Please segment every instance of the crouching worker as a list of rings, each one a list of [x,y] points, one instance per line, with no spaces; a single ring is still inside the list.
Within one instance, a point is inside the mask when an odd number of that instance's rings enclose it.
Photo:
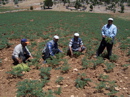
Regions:
[[[79,33],[75,33],[74,35],[74,39],[73,37],[69,43],[69,48],[67,52],[67,56],[68,55],[72,57],[73,56],[73,52],[81,52],[85,50],[85,46],[84,48],[83,43],[81,39],[80,37],[79,39]]]
[[[23,63],[27,63],[25,61],[30,58],[30,59],[34,59],[33,58],[27,47],[27,44],[30,43],[26,40],[28,39],[21,39],[21,44],[18,44],[14,49],[12,56],[12,58],[14,62],[13,64],[15,65],[19,64],[23,62]]]
[[[46,63],[46,59],[49,58],[51,57],[49,56],[54,56],[54,55],[59,53],[60,52],[62,51],[58,49],[58,44],[59,36],[55,35],[52,41],[51,39],[49,42],[48,41],[44,48],[42,52],[43,56],[44,61],[45,59],[44,63]]]

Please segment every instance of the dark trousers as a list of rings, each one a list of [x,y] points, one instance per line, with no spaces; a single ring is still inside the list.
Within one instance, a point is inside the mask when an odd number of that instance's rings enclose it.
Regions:
[[[113,41],[112,44],[106,42],[105,39],[106,38],[103,38],[97,51],[97,56],[100,56],[100,53],[101,55],[104,50],[106,46],[108,54],[107,56],[109,59],[112,54]]]
[[[21,56],[20,58],[24,64],[25,62],[26,64],[26,61],[30,56],[26,54],[23,55],[25,56]],[[14,62],[13,64],[15,65],[19,64],[19,63],[13,55],[12,58]]]
[[[48,51],[47,49],[45,53],[43,53],[43,57],[41,57],[45,60],[49,58],[50,58],[51,55],[50,54],[49,49]],[[59,49],[53,49],[52,51],[54,55],[59,53]]]

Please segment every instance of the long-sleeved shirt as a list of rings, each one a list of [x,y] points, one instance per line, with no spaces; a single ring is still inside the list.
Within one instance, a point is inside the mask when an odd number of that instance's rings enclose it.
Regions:
[[[58,50],[60,51],[58,52],[62,52],[62,51],[58,49],[58,43],[53,40],[51,40],[48,42],[47,43],[42,52],[44,53],[47,52],[51,54],[50,55],[54,56],[54,52],[53,51],[57,49]],[[49,49],[49,52],[48,51]]]
[[[116,37],[117,31],[117,27],[113,24],[110,25],[106,24],[102,27],[102,35],[106,35],[104,36],[112,38],[114,39],[115,35]]]
[[[24,56],[24,54],[30,55],[31,57],[31,54],[28,49],[27,46],[23,47],[22,44],[18,44],[14,49],[12,56],[16,57],[17,58],[21,57],[19,56]]]
[[[69,46],[73,48],[71,49],[76,49],[80,47],[82,44],[83,46],[83,43],[81,39],[79,37],[78,40],[76,40],[73,38],[72,38],[69,43]]]

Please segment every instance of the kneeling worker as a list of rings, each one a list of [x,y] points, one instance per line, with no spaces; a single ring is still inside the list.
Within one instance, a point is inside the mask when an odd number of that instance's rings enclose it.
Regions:
[[[30,58],[32,58],[33,60],[33,58],[27,47],[27,44],[30,43],[26,40],[28,39],[21,39],[21,44],[18,44],[14,49],[12,56],[13,62],[14,60],[14,65],[15,65],[19,64],[23,62],[26,63],[25,61]]]
[[[75,33],[74,35],[74,39],[73,37],[69,43],[69,48],[67,52],[67,55],[70,55],[72,57],[73,56],[73,52],[77,52],[77,51],[81,52],[86,49],[85,48],[83,45],[83,43],[81,39],[80,37],[79,39],[79,33]]]
[[[58,44],[59,36],[55,35],[53,38],[53,40],[51,40],[48,42],[47,43],[42,52],[43,56],[44,54],[43,59],[46,60],[48,58],[50,58],[50,56],[54,56],[54,55],[59,53],[60,52],[62,51],[59,49],[58,48]],[[45,60],[44,62],[46,62]]]

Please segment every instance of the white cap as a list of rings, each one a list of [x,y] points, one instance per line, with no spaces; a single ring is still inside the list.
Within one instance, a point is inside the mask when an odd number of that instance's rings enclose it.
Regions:
[[[75,33],[74,36],[79,36],[79,33]]]
[[[54,38],[55,39],[59,39],[59,36],[55,35]]]
[[[113,18],[109,18],[107,19],[113,21]]]

